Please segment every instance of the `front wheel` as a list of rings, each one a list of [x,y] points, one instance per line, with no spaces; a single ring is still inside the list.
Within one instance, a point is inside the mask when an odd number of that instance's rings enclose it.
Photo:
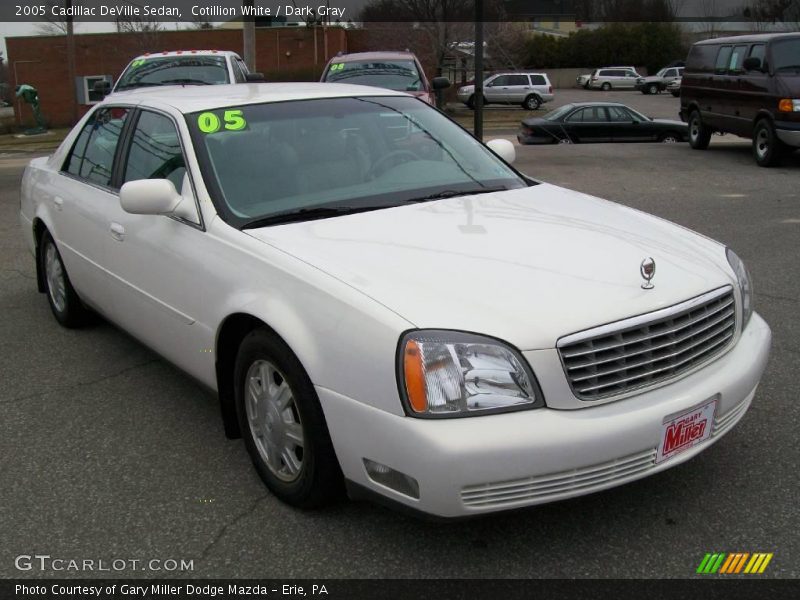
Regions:
[[[279,337],[266,329],[257,329],[246,336],[239,349],[235,365],[235,397],[237,414],[247,450],[258,473],[267,486],[278,498],[291,505],[304,508],[319,507],[330,503],[340,496],[343,479],[316,391],[298,359]]]
[[[771,123],[767,119],[762,119],[756,125],[753,136],[753,151],[755,159],[758,165],[764,167],[771,167],[779,165],[784,153],[784,146],[777,136]]]
[[[541,100],[537,96],[533,95],[529,95],[523,103],[523,108],[527,110],[538,110],[541,105]]]
[[[703,150],[707,148],[710,142],[711,134],[710,128],[703,124],[699,111],[696,110],[691,113],[689,120],[689,140],[690,146],[694,149]]]
[[[58,322],[63,326],[69,328],[76,328],[85,324],[88,317],[88,311],[81,302],[70,281],[59,252],[53,239],[49,232],[45,231],[42,235],[40,243],[40,263],[39,267],[44,277],[45,290],[52,313]]]
[[[665,143],[672,144],[677,143],[681,141],[681,136],[676,133],[672,132],[668,132],[661,135],[659,139],[659,143]]]
[[[656,84],[650,84],[647,88],[648,94],[658,94],[659,92],[659,86]]]

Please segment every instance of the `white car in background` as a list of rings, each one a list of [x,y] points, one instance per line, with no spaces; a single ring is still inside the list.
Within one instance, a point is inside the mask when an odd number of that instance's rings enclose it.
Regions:
[[[128,64],[113,87],[112,92],[119,92],[146,87],[170,85],[213,85],[264,81],[262,73],[251,73],[243,60],[236,52],[217,50],[179,50],[144,54],[136,57]]]
[[[496,72],[485,79],[483,92],[484,104],[513,104],[520,105],[527,110],[537,110],[542,104],[550,102],[555,98],[553,88],[546,73],[518,72]],[[471,84],[458,88],[457,95],[459,100],[473,110],[476,102],[475,95],[475,85]]]
[[[20,218],[25,241],[36,259],[38,284],[58,321],[69,328],[83,324],[90,309],[99,312],[218,393],[227,435],[242,437],[258,473],[277,496],[295,506],[318,506],[333,500],[345,487],[353,497],[369,496],[442,517],[466,516],[569,498],[629,482],[680,464],[715,443],[746,414],[767,363],[771,329],[753,309],[750,277],[740,259],[724,245],[645,213],[525,177],[508,165],[515,158],[512,143],[500,139],[483,145],[437,110],[401,92],[337,84],[288,83],[138,90],[111,96],[90,110],[52,156],[33,159],[23,174]],[[745,476],[729,469],[721,477]]]

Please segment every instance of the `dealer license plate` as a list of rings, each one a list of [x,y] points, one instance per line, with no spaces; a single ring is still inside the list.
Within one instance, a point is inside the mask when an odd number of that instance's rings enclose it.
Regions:
[[[718,398],[717,396],[687,411],[667,416],[662,423],[661,437],[656,458],[656,463],[662,462],[707,440],[710,436]]]

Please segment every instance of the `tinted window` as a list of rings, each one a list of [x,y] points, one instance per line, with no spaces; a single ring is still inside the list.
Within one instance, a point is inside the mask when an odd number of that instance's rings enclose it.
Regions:
[[[677,75],[677,71],[674,69],[669,69],[664,73],[664,77],[674,77]]]
[[[759,58],[763,64],[765,56],[765,51],[766,47],[765,44],[756,44],[752,46],[749,57]]]
[[[692,71],[703,72],[707,72],[713,69],[717,56],[718,46],[709,44],[694,45],[691,49],[687,61],[686,68]]]
[[[325,81],[365,85],[386,88],[399,91],[418,91],[422,90],[421,76],[413,59],[405,60],[378,59],[369,61],[355,61],[336,63],[331,64],[325,76]]]
[[[545,77],[542,75],[531,75],[530,77],[532,85],[547,85]]]
[[[734,47],[732,52],[729,64],[729,70],[733,72],[734,71],[741,71],[741,66],[748,49],[748,45],[738,45]]]
[[[508,85],[515,86],[525,86],[529,85],[529,81],[527,76],[523,75],[509,75],[509,81]]]
[[[231,62],[235,83],[242,83],[246,81],[244,73],[241,69],[241,67],[238,61],[235,60]]]
[[[509,85],[510,76],[499,76],[490,82],[489,86],[504,86]]]
[[[82,131],[65,165],[65,170],[73,175],[94,183],[105,186],[110,186],[114,161],[114,157],[122,129],[130,109],[114,107],[102,109],[96,112]]]
[[[569,122],[606,122],[608,119],[604,107],[586,107],[588,108],[581,109],[569,116],[566,120]]]
[[[715,72],[719,74],[723,74],[727,73],[729,63],[731,58],[732,50],[732,46],[722,46],[719,51],[716,62],[715,67]]]
[[[163,115],[146,111],[141,113],[135,129],[125,169],[124,182],[142,179],[169,179],[175,186],[177,190],[181,190],[184,175],[186,171],[178,133],[172,120]]]
[[[121,77],[116,89],[121,90],[139,87],[165,85],[188,84],[225,84],[230,82],[225,58],[221,56],[174,56],[172,57],[157,57],[135,60],[126,70]]]
[[[609,106],[607,108],[611,121],[618,122],[630,122],[634,120],[633,116],[625,109],[621,107]]]

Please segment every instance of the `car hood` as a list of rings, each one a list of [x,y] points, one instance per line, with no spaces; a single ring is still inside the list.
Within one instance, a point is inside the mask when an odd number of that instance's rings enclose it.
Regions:
[[[800,97],[800,74],[784,71],[777,74],[776,78],[781,95],[785,97],[796,98]]]
[[[467,330],[501,338],[524,350],[551,348],[562,335],[669,306],[733,282],[722,245],[666,221],[620,205],[547,184],[541,184],[524,189],[455,198],[307,222],[247,230],[249,234],[341,280],[405,318],[416,327]],[[657,266],[652,289],[642,289],[641,262],[652,256]]]

